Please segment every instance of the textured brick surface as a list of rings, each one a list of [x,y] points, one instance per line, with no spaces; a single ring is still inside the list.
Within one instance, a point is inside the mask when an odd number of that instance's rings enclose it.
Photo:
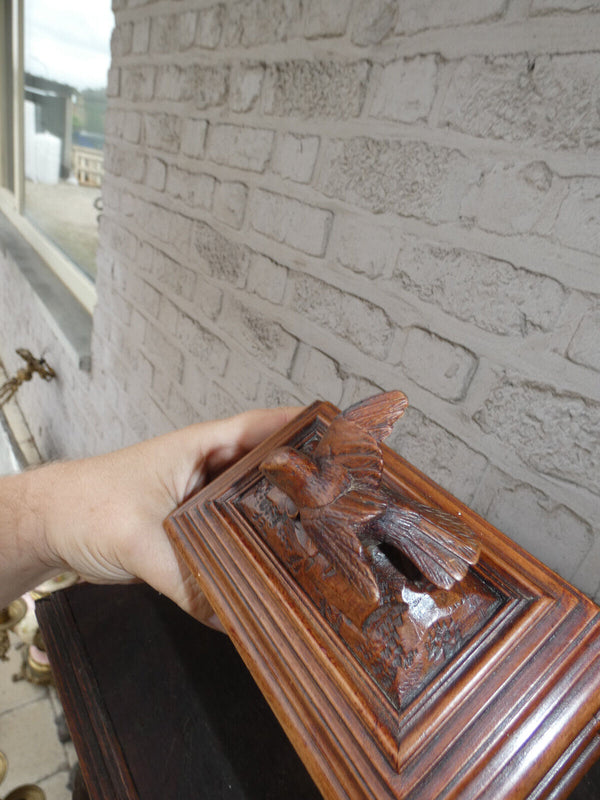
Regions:
[[[275,240],[311,255],[320,256],[324,254],[327,244],[333,215],[327,210],[307,205],[294,199],[260,189],[254,195],[251,210],[251,225],[257,231]]]
[[[479,179],[480,171],[459,152],[445,147],[432,146],[421,141],[384,140],[361,137],[349,140],[332,140],[325,147],[324,165],[318,185],[325,194],[359,206],[375,213],[390,212],[403,216],[416,217],[435,223],[458,220],[460,203],[469,186]]]
[[[600,440],[600,403],[562,392],[557,392],[550,387],[511,379],[494,388],[482,407],[475,415],[475,420],[487,434],[497,438],[504,446],[513,450],[524,463],[542,473],[560,477],[587,488],[596,493],[600,493],[600,448],[596,447]]]
[[[265,109],[267,113],[279,116],[324,117],[355,117],[360,113],[364,102],[369,65],[364,61],[348,64],[340,64],[331,62],[293,61],[273,65],[267,69],[265,93]]]
[[[558,321],[566,293],[558,281],[514,267],[510,263],[481,254],[413,239],[403,241],[393,275],[394,284],[401,290],[414,295],[425,302],[434,304],[447,313],[489,331],[503,335],[516,334],[526,335],[533,332],[551,330]]]
[[[600,144],[600,110],[595,99],[600,78],[600,60],[596,54],[586,54],[531,57],[525,54],[519,56],[489,59],[478,58],[466,59],[457,66],[445,98],[441,121],[473,135],[538,144],[550,149],[561,148],[597,148]]]
[[[191,421],[262,405],[307,403],[319,396],[345,406],[381,389],[404,388],[412,405],[390,440],[405,457],[600,601],[600,382],[600,101],[600,5],[594,0],[165,0],[113,2],[116,23],[108,81],[103,194],[91,373],[84,372],[9,253],[0,248],[0,353],[10,372],[17,368],[16,346],[41,351],[60,372],[60,382],[24,385],[19,395],[44,457],[75,456],[119,446]]]

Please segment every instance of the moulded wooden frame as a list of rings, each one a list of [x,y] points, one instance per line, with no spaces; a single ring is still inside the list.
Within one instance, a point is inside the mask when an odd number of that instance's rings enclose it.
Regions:
[[[340,411],[333,404],[315,403],[184,504],[164,522],[169,535],[201,587],[323,795],[328,798],[387,798],[481,800],[564,798],[600,753],[600,608],[384,445],[384,480],[388,486],[420,502],[460,515],[478,536],[483,550],[472,574],[501,600],[480,627],[404,707],[394,703],[339,635],[235,502],[262,478],[257,467],[273,448],[290,443],[296,446],[323,431]]]

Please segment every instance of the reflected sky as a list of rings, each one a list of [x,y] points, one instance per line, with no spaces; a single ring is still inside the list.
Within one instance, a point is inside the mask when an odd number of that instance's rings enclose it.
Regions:
[[[92,0],[88,2],[76,0],[25,0],[25,70],[35,75],[69,84],[77,89],[106,87],[107,73],[110,63],[110,39],[114,22],[110,0]]]

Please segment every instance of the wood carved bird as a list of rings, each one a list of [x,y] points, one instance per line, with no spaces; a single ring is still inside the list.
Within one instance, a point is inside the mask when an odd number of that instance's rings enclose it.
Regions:
[[[388,436],[397,420],[405,412],[408,402],[403,392],[395,391],[377,395],[351,407],[335,417],[310,456],[291,447],[278,448],[261,463],[260,469],[263,475],[292,501],[305,531],[331,563],[339,568],[365,598],[379,598],[378,586],[369,562],[364,556],[363,541],[393,546],[407,556],[432,583],[446,590],[465,576],[470,564],[477,563],[479,546],[473,533],[455,516],[382,490],[383,456],[380,442]]]

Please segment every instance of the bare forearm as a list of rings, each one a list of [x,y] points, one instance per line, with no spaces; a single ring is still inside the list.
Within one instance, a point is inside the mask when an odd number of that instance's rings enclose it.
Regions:
[[[49,471],[55,469],[52,465],[19,474],[0,478],[0,607],[4,607],[12,600],[60,571],[60,565],[53,559],[48,551],[45,535],[45,509],[48,505],[47,497],[53,482]]]

